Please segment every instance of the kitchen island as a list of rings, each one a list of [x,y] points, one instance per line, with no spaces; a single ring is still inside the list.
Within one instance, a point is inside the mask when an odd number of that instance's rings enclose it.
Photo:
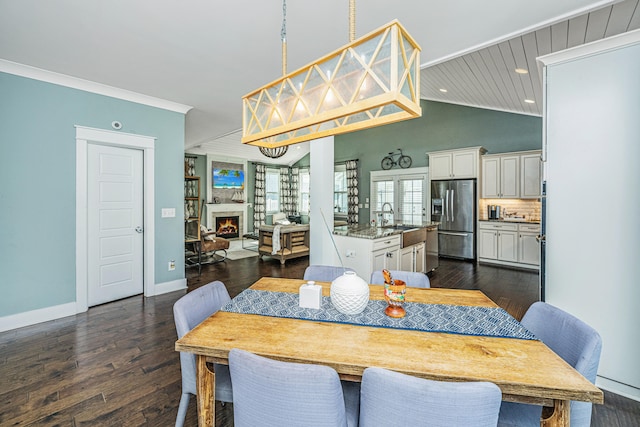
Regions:
[[[417,225],[397,224],[393,226],[381,227],[362,225],[339,227],[334,228],[334,238],[341,260],[336,257],[335,261],[336,265],[343,265],[356,271],[358,275],[368,281],[372,272],[380,269],[416,271],[425,273],[437,268],[437,229],[438,223],[429,222]]]

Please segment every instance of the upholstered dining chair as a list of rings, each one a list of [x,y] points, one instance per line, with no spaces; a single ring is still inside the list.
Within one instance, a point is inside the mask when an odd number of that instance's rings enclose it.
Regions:
[[[413,272],[397,270],[390,270],[391,275],[393,279],[397,279],[402,280],[410,287],[425,288],[430,288],[430,282],[428,277],[426,274],[418,272]],[[381,270],[377,270],[372,272],[370,280],[370,284],[384,284],[384,278]]]
[[[323,281],[330,282],[340,276],[344,274],[345,271],[353,271],[351,268],[335,266],[321,265],[309,265],[305,270],[303,278],[304,280]]]
[[[216,312],[226,303],[231,300],[224,283],[215,281],[198,288],[188,293],[175,302],[173,307],[174,317],[178,338],[180,338],[208,317]],[[183,426],[191,394],[196,396],[196,359],[194,354],[180,351],[180,356],[182,379],[182,392],[175,426]],[[232,393],[230,376],[228,366],[215,364],[215,399],[224,402],[232,402]]]
[[[570,365],[591,382],[595,384],[602,346],[602,339],[597,331],[576,317],[552,305],[542,302],[537,302],[531,305],[521,320],[521,324]],[[539,426],[542,406],[506,402],[502,402],[498,426]],[[573,427],[590,426],[591,421],[592,403],[586,402],[571,401],[570,408],[570,425]]]
[[[364,369],[361,387],[361,399],[359,427],[396,426],[412,426],[421,425],[437,427],[479,427],[496,426],[502,395],[499,386],[489,382],[446,382],[423,379],[376,367]]]
[[[252,427],[256,426],[267,427],[334,427],[357,426],[359,403],[359,388],[356,383],[342,384],[336,371],[328,366],[285,362],[262,357],[239,349],[232,349],[229,354],[229,365],[233,388],[234,423],[235,427]]]

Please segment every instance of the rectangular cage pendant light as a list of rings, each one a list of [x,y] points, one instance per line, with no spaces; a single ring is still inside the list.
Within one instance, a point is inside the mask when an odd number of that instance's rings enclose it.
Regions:
[[[277,147],[378,126],[421,116],[419,89],[420,48],[398,21],[394,21],[309,64],[243,97],[243,128],[242,143],[265,147]]]

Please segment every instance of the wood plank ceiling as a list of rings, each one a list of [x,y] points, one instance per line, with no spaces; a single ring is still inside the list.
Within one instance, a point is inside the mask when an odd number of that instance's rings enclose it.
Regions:
[[[542,79],[535,58],[545,55],[595,41],[640,28],[640,13],[639,0],[628,0],[507,40],[441,63],[429,66],[421,70],[421,95],[423,99],[531,115],[542,115]],[[527,74],[518,74],[515,69],[529,70]]]

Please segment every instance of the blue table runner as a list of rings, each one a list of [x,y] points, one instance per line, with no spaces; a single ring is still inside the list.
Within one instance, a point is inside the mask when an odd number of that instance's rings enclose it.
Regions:
[[[535,336],[525,328],[502,308],[437,304],[405,303],[406,316],[399,319],[391,318],[384,314],[387,303],[383,300],[370,300],[364,311],[356,315],[342,314],[333,307],[329,297],[322,297],[322,307],[318,310],[299,307],[299,295],[294,293],[266,291],[246,289],[223,307],[222,311],[246,314],[253,314],[266,316],[318,321],[431,332],[440,332],[466,335],[536,340]]]

